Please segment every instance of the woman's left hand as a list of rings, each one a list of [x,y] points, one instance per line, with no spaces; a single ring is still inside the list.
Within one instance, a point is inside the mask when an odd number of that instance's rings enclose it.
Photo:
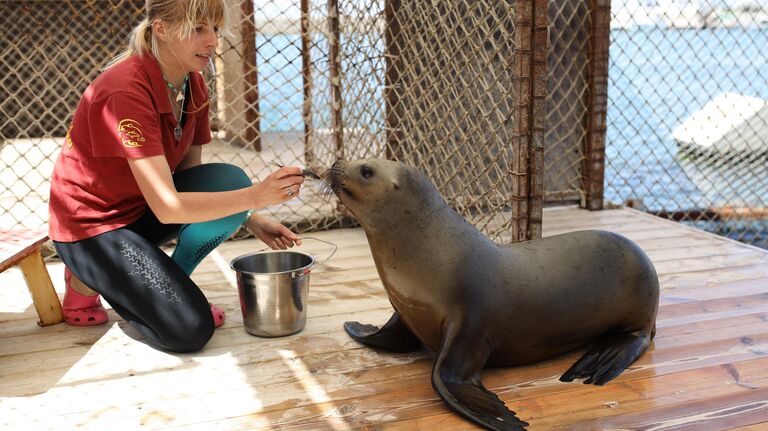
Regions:
[[[289,229],[280,223],[254,214],[246,221],[246,228],[271,248],[275,250],[281,249],[285,250],[296,245],[301,245],[301,241],[298,236]]]

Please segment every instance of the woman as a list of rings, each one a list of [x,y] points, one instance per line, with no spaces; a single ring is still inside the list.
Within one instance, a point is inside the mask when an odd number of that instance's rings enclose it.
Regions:
[[[65,266],[66,291],[63,302],[64,321],[75,326],[106,323],[108,317],[99,299],[99,293],[112,305],[113,309],[154,345],[170,351],[187,352],[201,349],[224,319],[223,311],[210,303],[189,276],[203,258],[246,222],[248,228],[271,247],[284,249],[300,243],[297,236],[279,223],[254,215],[248,216],[248,210],[285,202],[298,196],[303,180],[299,167],[283,167],[255,186],[241,168],[223,163],[201,164],[202,146],[210,142],[207,88],[199,72],[209,64],[218,45],[218,32],[226,14],[222,0],[146,0],[146,17],[134,30],[127,50],[117,58],[89,86],[80,101],[54,169],[50,202],[50,236]],[[170,258],[158,247],[174,237],[178,237],[177,247]]]

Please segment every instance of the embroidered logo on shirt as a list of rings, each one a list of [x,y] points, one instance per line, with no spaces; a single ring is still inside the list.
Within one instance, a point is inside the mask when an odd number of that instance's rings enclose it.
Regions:
[[[73,127],[73,123],[71,123],[67,131],[65,141],[68,149],[70,149],[73,147],[73,143],[70,136],[71,131]]]
[[[118,125],[118,133],[123,145],[128,148],[137,148],[142,146],[145,140],[142,132],[140,128],[140,124],[136,121],[131,119],[122,119]]]

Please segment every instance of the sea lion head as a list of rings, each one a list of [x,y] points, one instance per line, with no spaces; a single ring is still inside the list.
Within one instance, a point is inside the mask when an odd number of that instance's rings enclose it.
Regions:
[[[330,188],[346,207],[365,228],[373,229],[393,225],[393,220],[401,216],[412,217],[424,203],[430,201],[429,196],[434,195],[434,188],[422,172],[411,166],[402,163],[380,159],[366,159],[362,160],[348,161],[339,160],[334,163],[327,176]]]

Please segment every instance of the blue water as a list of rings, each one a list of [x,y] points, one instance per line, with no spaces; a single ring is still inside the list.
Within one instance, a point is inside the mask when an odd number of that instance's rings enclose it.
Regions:
[[[674,128],[720,93],[731,92],[768,99],[768,31],[757,29],[738,29],[668,30],[653,27],[629,31],[615,30],[611,32],[606,147],[606,198],[615,202],[623,202],[628,198],[640,198],[650,210],[699,207],[709,200],[684,170],[686,162],[677,157],[677,147],[672,138]],[[768,188],[763,186],[763,199]]]
[[[648,27],[629,31],[615,30],[611,32],[606,145],[605,199],[620,204],[631,198],[642,202],[648,211],[682,211],[726,206],[768,208],[768,160],[761,158],[747,162],[731,163],[721,158],[705,159],[681,156],[672,136],[673,129],[717,95],[726,92],[739,93],[768,100],[768,29],[701,29],[671,30]],[[697,227],[768,249],[768,219],[713,222],[687,222]]]
[[[299,34],[257,35],[257,65],[259,72],[260,111],[262,115],[261,128],[264,132],[285,131],[304,131],[304,122],[302,117],[303,85],[301,54],[301,39]],[[343,107],[344,117],[357,119],[367,127],[378,130],[383,126],[383,116],[370,111],[370,100],[381,100],[383,93],[384,59],[384,41],[375,34],[341,35],[341,45],[361,47],[354,53],[341,54],[341,67],[344,72],[342,86],[344,93]],[[330,128],[332,115],[330,107],[330,67],[328,41],[323,35],[315,35],[310,43],[310,56],[312,63],[313,118],[312,122],[315,129]],[[364,93],[362,98],[354,97]]]

